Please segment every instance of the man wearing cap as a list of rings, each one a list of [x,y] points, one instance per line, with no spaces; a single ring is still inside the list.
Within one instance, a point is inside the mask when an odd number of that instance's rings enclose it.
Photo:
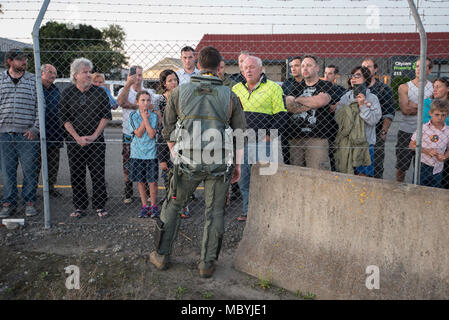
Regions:
[[[36,199],[36,192],[38,180],[38,164],[39,144],[38,137],[39,131],[37,99],[35,77],[26,71],[27,65],[27,55],[19,49],[14,49],[7,52],[5,56],[5,65],[7,70],[0,74],[0,148],[3,182],[3,205],[0,213],[0,217],[8,217],[14,213],[18,204],[17,175],[17,168],[19,160],[23,173],[22,200],[25,204],[25,215],[29,217],[38,213],[34,206]]]

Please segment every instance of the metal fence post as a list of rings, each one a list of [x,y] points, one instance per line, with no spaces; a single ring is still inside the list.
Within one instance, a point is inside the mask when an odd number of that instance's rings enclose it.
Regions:
[[[414,1],[408,0],[409,6],[413,16],[419,32],[420,36],[420,70],[419,89],[418,100],[417,123],[416,148],[415,159],[414,184],[417,185],[420,183],[420,168],[421,160],[422,138],[423,100],[424,102],[424,90],[427,79],[425,71],[426,67],[427,38],[425,30],[416,7]]]
[[[49,4],[50,0],[45,0],[42,6],[34,25],[32,33],[33,41],[35,65],[35,70],[38,104],[39,118],[40,138],[42,166],[43,188],[44,210],[44,226],[47,230],[51,227],[50,222],[50,207],[49,194],[48,177],[47,154],[46,134],[45,127],[45,101],[41,77],[41,63],[40,58],[39,35],[39,29],[45,13]]]

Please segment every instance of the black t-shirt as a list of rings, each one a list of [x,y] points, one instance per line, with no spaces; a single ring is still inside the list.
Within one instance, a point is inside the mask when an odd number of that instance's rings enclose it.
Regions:
[[[310,137],[330,139],[335,133],[336,123],[334,119],[333,114],[330,110],[330,105],[337,103],[340,98],[333,84],[327,81],[322,80],[318,80],[314,85],[308,86],[304,79],[300,83],[291,88],[291,95],[295,97],[305,96],[303,97],[315,96],[322,92],[329,94],[331,100],[329,104],[323,107],[322,107],[298,114],[292,114],[290,123],[291,127],[290,134],[289,132],[290,137]]]
[[[297,93],[300,89],[298,88],[300,85],[302,83],[295,80],[297,79],[293,78],[288,78],[283,82],[282,87],[283,91],[285,96],[293,96],[297,97]]]
[[[111,120],[112,117],[110,109],[109,98],[106,92],[102,87],[92,86],[86,91],[82,93],[74,84],[62,91],[60,102],[60,116],[62,124],[70,122],[80,137],[81,136],[88,136],[93,134],[97,128],[102,118]],[[72,141],[75,139],[66,131],[66,140]],[[99,143],[105,141],[102,133],[101,135],[97,140]]]

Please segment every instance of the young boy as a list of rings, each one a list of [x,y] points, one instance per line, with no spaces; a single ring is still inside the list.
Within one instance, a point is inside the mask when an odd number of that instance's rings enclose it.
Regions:
[[[445,160],[449,158],[449,152],[448,148],[449,144],[449,127],[444,123],[449,113],[449,102],[436,99],[432,103],[429,113],[431,117],[430,121],[424,124],[422,130],[422,147],[421,164],[420,185],[435,187],[440,187],[441,184],[442,172]],[[414,149],[416,148],[416,130],[410,141],[409,148]]]
[[[158,166],[156,140],[156,131],[158,123],[158,118],[151,108],[151,97],[147,91],[141,91],[137,93],[136,100],[139,110],[134,111],[129,115],[128,126],[133,135],[131,146],[129,173],[130,180],[138,183],[138,188],[142,206],[139,216],[141,218],[149,216],[155,219],[159,214],[159,210],[157,206],[158,176]],[[148,202],[145,183],[149,183],[151,206],[148,206]]]

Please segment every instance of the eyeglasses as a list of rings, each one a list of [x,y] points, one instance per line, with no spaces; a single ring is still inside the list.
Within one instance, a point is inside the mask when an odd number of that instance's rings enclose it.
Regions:
[[[350,80],[351,78],[358,79],[363,77],[363,75],[359,73],[357,73],[349,75]]]

